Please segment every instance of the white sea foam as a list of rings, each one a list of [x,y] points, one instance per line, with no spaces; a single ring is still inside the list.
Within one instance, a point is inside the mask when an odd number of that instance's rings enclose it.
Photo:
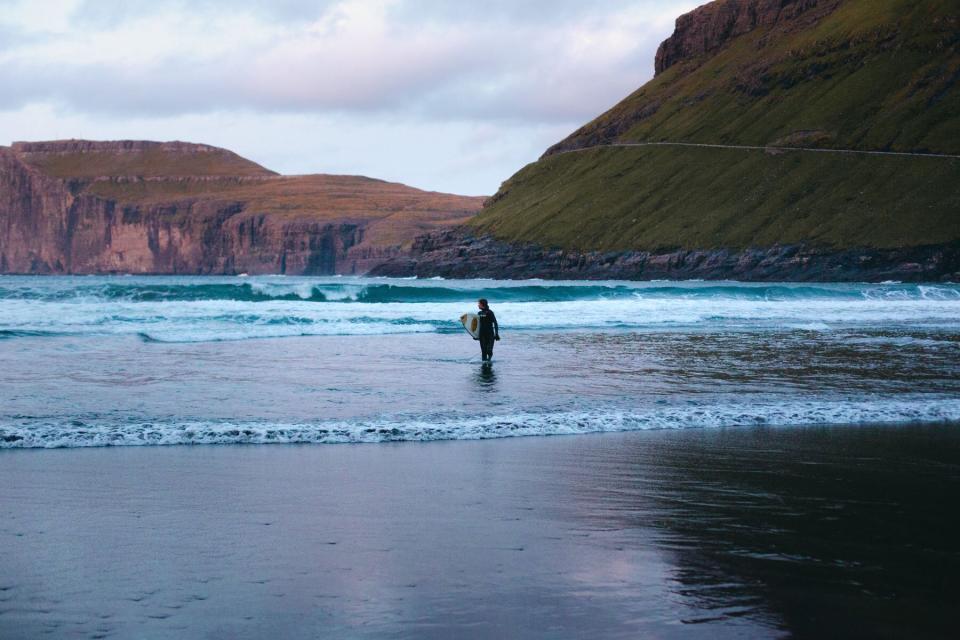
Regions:
[[[145,421],[107,422],[100,420],[55,421],[38,419],[24,420],[0,426],[0,448],[43,448],[196,444],[245,444],[300,443],[332,444],[404,441],[471,440],[526,436],[566,435],[666,429],[715,428],[733,427],[960,422],[960,399],[930,399],[919,397],[887,401],[848,401],[792,400],[778,403],[732,404],[652,408],[629,411],[620,410],[544,413],[527,413],[482,417],[448,416],[427,416],[305,423],[285,423],[244,421]]]
[[[275,336],[384,334],[455,329],[459,315],[472,307],[462,302],[386,303],[347,302],[327,305],[304,301],[244,302],[231,300],[158,302],[38,302],[30,300],[5,300],[0,307],[0,329],[7,331],[78,335],[146,334],[164,340],[224,340]],[[960,315],[960,303],[946,300],[931,301],[811,300],[787,302],[770,302],[739,300],[686,300],[615,299],[553,302],[507,302],[495,306],[504,330],[563,330],[620,328],[644,330],[682,326],[746,329],[797,328],[822,331],[834,328],[908,325],[913,326],[955,326]]]
[[[821,332],[830,330],[830,326],[828,324],[821,322],[810,322],[812,323],[796,324],[787,324],[789,328],[805,331]]]

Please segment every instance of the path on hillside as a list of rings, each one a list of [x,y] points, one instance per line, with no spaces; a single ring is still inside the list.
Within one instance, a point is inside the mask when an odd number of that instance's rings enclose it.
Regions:
[[[754,150],[769,152],[792,152],[796,151],[858,155],[867,155],[948,159],[960,159],[959,155],[907,152],[871,151],[847,149],[840,149],[792,147],[758,146],[675,142],[638,142],[634,143],[621,143],[603,144],[559,151],[550,155],[557,155],[601,148],[618,147],[648,147],[653,146],[710,148],[715,149]]]

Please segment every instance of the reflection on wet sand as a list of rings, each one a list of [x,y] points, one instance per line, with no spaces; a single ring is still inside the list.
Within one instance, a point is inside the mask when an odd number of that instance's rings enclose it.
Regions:
[[[619,533],[630,543],[656,546],[674,564],[672,591],[701,610],[684,622],[720,624],[743,616],[801,637],[955,637],[955,604],[960,601],[960,547],[953,507],[960,502],[960,432],[954,427],[916,425],[903,427],[701,431],[626,440],[625,446],[592,451],[575,488],[589,526]]]
[[[476,379],[479,389],[484,392],[492,392],[496,390],[497,377],[491,362],[485,362],[480,365],[479,370],[476,375]]]

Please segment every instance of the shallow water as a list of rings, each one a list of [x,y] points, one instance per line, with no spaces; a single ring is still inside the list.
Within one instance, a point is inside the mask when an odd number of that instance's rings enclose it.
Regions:
[[[960,421],[960,285],[753,284],[689,282],[624,283],[456,281],[341,278],[65,277],[0,277],[0,446],[13,448],[196,443],[359,442],[482,438],[695,427]],[[491,299],[504,333],[492,367],[480,366],[477,346],[459,327],[457,319],[481,294]]]

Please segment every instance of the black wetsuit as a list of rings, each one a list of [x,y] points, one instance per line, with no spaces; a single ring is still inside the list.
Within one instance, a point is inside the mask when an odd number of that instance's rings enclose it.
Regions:
[[[491,360],[493,351],[494,342],[499,339],[499,329],[496,317],[492,310],[488,308],[479,311],[478,314],[480,321],[479,335],[482,357],[484,361]]]

